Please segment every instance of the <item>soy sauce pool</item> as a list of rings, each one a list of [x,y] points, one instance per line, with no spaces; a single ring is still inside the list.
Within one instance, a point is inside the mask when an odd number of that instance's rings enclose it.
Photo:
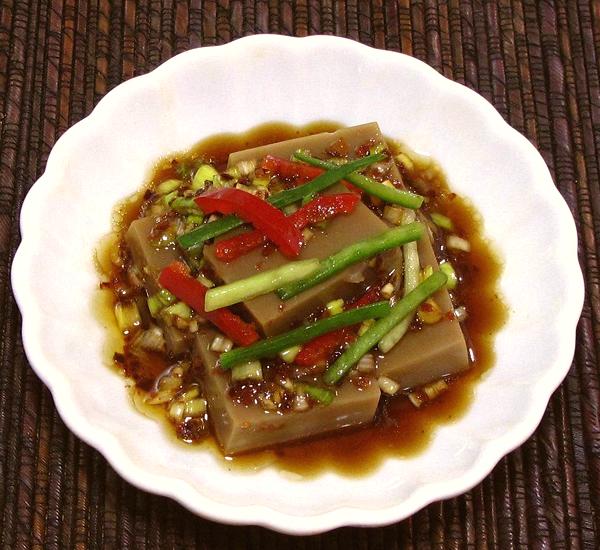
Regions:
[[[468,372],[451,380],[447,391],[417,409],[406,397],[382,398],[375,421],[372,425],[262,451],[224,458],[231,469],[251,470],[274,464],[280,469],[304,476],[314,475],[324,471],[333,471],[353,476],[366,475],[388,457],[408,457],[420,453],[431,440],[437,426],[456,420],[464,413],[472,400],[474,386],[485,371],[492,367],[494,360],[493,343],[494,335],[506,320],[507,311],[497,290],[502,264],[483,235],[482,222],[475,210],[467,201],[451,192],[439,167],[432,162],[426,167],[404,166],[402,171],[406,183],[428,196],[428,209],[447,215],[454,221],[455,233],[471,242],[471,251],[467,254],[453,254],[451,259],[460,277],[459,291],[455,295],[456,305],[464,305],[469,314],[464,324],[472,365]],[[172,155],[158,163],[149,181],[150,187],[170,178],[176,178],[190,163],[199,158],[224,168],[231,152],[338,129],[339,124],[320,122],[300,128],[278,123],[263,125],[243,134],[215,136],[201,143],[185,154]],[[131,388],[136,406],[151,417],[162,420],[176,442],[197,453],[199,448],[209,448],[221,455],[218,446],[211,437],[188,445],[175,437],[173,426],[167,420],[163,409],[144,405],[142,397],[148,384],[140,384]],[[141,201],[133,201],[121,207],[116,218],[118,229],[122,231],[139,213]],[[102,313],[104,324],[114,323],[110,301],[104,295]],[[146,365],[146,381],[162,369],[155,358]],[[124,346],[117,344],[113,329],[109,345],[110,357]],[[394,153],[400,151],[400,145],[388,138],[388,144]]]

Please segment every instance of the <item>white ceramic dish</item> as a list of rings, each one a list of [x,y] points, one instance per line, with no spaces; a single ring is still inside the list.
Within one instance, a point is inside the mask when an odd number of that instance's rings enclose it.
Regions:
[[[180,54],[148,75],[132,79],[110,92],[86,119],[75,125],[55,144],[44,173],[27,196],[21,214],[22,241],[12,267],[12,285],[23,316],[23,340],[30,363],[50,389],[62,418],[77,435],[100,451],[124,478],[145,490],[172,497],[194,512],[219,522],[263,525],[286,533],[310,534],[345,525],[381,525],[403,519],[432,501],[458,495],[478,483],[504,455],[526,440],[538,425],[551,394],[567,373],[574,353],[575,327],[582,307],[583,283],[576,252],[576,233],[571,214],[561,198],[540,155],[526,139],[508,126],[490,104],[469,89],[447,80],[421,62],[399,54],[372,49],[345,39],[323,36],[298,39],[264,35],[245,38],[225,46],[199,49]],[[176,447],[159,424],[133,410],[122,380],[100,361],[105,332],[92,313],[91,297],[99,279],[93,265],[93,251],[101,236],[109,231],[113,205],[141,186],[156,160],[170,152],[184,150],[205,137],[225,131],[243,131],[268,120],[300,124],[324,119],[350,125],[377,120],[385,133],[433,156],[443,167],[454,190],[469,197],[485,219],[485,231],[506,261],[500,287],[508,303],[511,318],[496,338],[497,364],[477,387],[474,402],[462,419],[438,429],[432,443],[421,455],[405,460],[389,459],[370,475],[352,480],[330,472],[315,479],[295,480],[272,467],[244,474],[230,472],[222,461],[209,452],[192,453]]]

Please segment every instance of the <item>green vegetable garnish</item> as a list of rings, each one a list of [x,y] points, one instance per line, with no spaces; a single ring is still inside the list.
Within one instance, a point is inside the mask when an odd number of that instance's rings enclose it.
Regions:
[[[256,360],[234,366],[231,371],[232,381],[240,381],[249,379],[256,380],[262,380],[263,376],[262,367],[260,362]]]
[[[176,302],[177,298],[166,289],[161,289],[147,299],[148,308],[152,316],[156,318],[158,314],[163,308]]]
[[[191,189],[196,190],[205,189],[207,181],[212,182],[217,179],[219,175],[216,169],[212,165],[208,164],[202,164],[197,170],[192,181]]]
[[[273,291],[283,285],[306,277],[318,269],[320,260],[314,259],[307,260],[291,262],[274,269],[262,272],[256,275],[208,290],[205,297],[205,311],[211,311],[245,301]]]
[[[198,207],[193,198],[178,197],[173,200],[170,205],[172,209],[178,213],[183,214],[202,214],[201,210]]]
[[[344,327],[353,325],[368,319],[383,317],[389,313],[391,309],[387,301],[382,301],[335,315],[277,336],[268,338],[246,347],[240,347],[224,353],[220,357],[220,365],[222,369],[227,370],[238,364],[265,357],[272,357],[291,347],[305,343],[325,333]]]
[[[408,208],[415,209],[419,208],[422,204],[424,199],[422,196],[406,191],[400,190],[387,186],[361,174],[349,174],[345,179],[368,194],[379,198],[385,202],[393,204],[397,204]],[[298,151],[294,153],[294,158],[311,165],[330,170],[336,166],[333,163],[315,158],[302,151]]]
[[[335,394],[332,390],[311,385],[307,384],[297,384],[295,388],[295,393],[305,394],[324,405],[328,405],[334,400]]]
[[[193,313],[190,307],[186,303],[179,301],[174,304],[167,307],[163,310],[163,313],[168,315],[175,316],[188,320],[192,318]]]
[[[446,285],[447,289],[451,290],[455,289],[458,283],[458,277],[455,270],[453,266],[450,262],[446,261],[440,264],[440,270],[446,275],[448,280]]]
[[[440,227],[449,231],[454,231],[454,226],[452,220],[448,217],[444,215],[439,213],[434,212],[429,215],[434,224]]]
[[[420,281],[420,261],[418,251],[418,245],[415,241],[403,245],[404,269],[404,290],[403,295],[405,296],[417,287]],[[405,317],[384,336],[379,342],[378,347],[382,353],[386,353],[396,345],[407,332],[414,318],[414,312]],[[402,223],[406,224],[414,222],[416,218],[415,212],[411,210],[405,210],[402,219]]]
[[[156,192],[163,195],[169,194],[179,188],[183,182],[181,180],[173,179],[169,179],[160,183],[156,188]]]
[[[405,317],[413,311],[423,302],[446,284],[447,279],[444,273],[437,271],[429,277],[393,306],[390,313],[378,321],[353,343],[346,350],[325,372],[323,379],[327,384],[337,384],[362,357],[372,348],[394,327]],[[340,316],[330,318],[335,319]]]
[[[352,265],[371,258],[382,252],[418,239],[423,235],[423,225],[417,222],[391,229],[382,234],[377,235],[351,245],[328,257],[321,261],[319,269],[307,278],[281,288],[277,292],[280,298],[286,300],[328,279]]]

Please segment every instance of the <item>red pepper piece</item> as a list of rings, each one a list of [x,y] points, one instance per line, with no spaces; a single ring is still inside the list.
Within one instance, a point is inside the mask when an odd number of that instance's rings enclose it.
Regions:
[[[380,292],[381,290],[379,286],[373,286],[361,297],[357,300],[348,305],[345,310],[353,309],[371,304],[377,302],[380,298]]]
[[[241,190],[232,188],[224,188],[216,191],[205,193],[194,200],[205,213],[219,212],[223,214],[235,214],[261,231],[288,257],[295,257],[299,255],[303,241],[301,234],[285,216],[282,212],[267,202],[251,194]]]
[[[269,155],[265,156],[260,165],[263,170],[276,174],[281,178],[292,182],[296,185],[302,184],[312,180],[324,172],[321,168],[311,166],[303,163],[295,162]]]
[[[332,195],[324,195],[317,198],[302,207],[288,217],[295,228],[301,231],[309,225],[324,221],[339,214],[348,214],[352,212],[359,201],[359,196],[349,193]],[[215,248],[215,254],[218,259],[229,262],[245,254],[267,242],[267,237],[262,231],[254,230],[218,242]]]
[[[294,362],[299,365],[305,367],[309,367],[323,365],[327,363],[331,355],[336,349],[342,345],[353,341],[356,337],[353,327],[345,327],[322,335],[305,344],[296,357]],[[373,287],[360,298],[346,307],[345,310],[361,307],[375,302],[379,299],[380,291],[379,287]]]
[[[262,159],[260,166],[263,170],[270,172],[295,185],[299,185],[305,183],[314,179],[325,171],[324,169],[306,164],[287,160],[269,155]],[[343,184],[351,191],[360,196],[362,195],[362,190],[343,180]]]
[[[312,367],[325,365],[334,351],[342,345],[350,342],[355,339],[355,334],[348,326],[322,335],[304,345],[296,357],[294,362],[298,365],[305,367]]]
[[[207,313],[204,308],[206,289],[204,285],[189,275],[187,267],[181,262],[175,261],[161,271],[159,278],[159,284],[204,317],[218,328],[227,336],[238,345],[246,346],[256,342],[259,338],[258,334],[253,326],[246,322],[226,308],[218,309]]]
[[[266,243],[268,240],[265,234],[258,230],[255,230],[240,234],[230,238],[223,239],[216,244],[215,249],[215,256],[222,261],[229,262],[244,255]]]
[[[295,227],[301,230],[310,225],[321,222],[340,214],[350,214],[355,208],[359,201],[359,196],[349,193],[332,195],[324,195],[317,198],[300,208],[289,217]]]

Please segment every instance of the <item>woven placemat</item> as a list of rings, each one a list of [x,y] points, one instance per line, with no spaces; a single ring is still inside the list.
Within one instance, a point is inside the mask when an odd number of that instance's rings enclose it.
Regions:
[[[0,0],[0,539],[3,548],[292,548],[507,548],[598,548],[600,544],[600,383],[597,357],[600,328],[598,248],[600,221],[599,159],[600,137],[600,3],[596,1],[485,1],[476,0],[418,1],[250,1],[154,0],[144,1],[70,0],[42,1]],[[67,128],[88,114],[101,97],[120,82],[152,69],[175,54],[193,47],[224,43],[244,35],[268,32],[300,36],[319,33],[345,36],[376,47],[405,52],[425,61],[443,74],[479,92],[494,104],[505,119],[538,146],[575,218],[579,234],[579,255],[586,282],[586,302],[578,328],[575,360],[567,379],[553,395],[538,431],[524,445],[502,460],[483,482],[465,495],[431,505],[407,520],[382,529],[347,528],[308,538],[286,537],[261,528],[224,526],[195,517],[173,501],[141,492],[121,479],[98,453],[71,435],[58,416],[50,395],[28,365],[20,338],[20,317],[11,292],[8,269],[19,241],[18,216],[25,193],[43,170],[51,147]]]

